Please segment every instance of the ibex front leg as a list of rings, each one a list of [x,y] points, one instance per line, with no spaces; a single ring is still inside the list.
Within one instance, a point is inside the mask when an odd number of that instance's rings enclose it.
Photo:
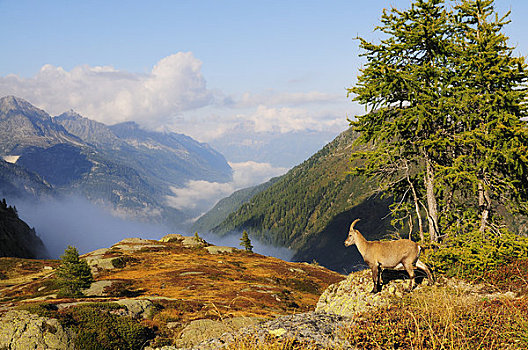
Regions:
[[[371,267],[372,276],[373,284],[373,288],[371,292],[372,293],[377,293],[381,291],[381,272],[382,270],[379,264],[373,264]]]

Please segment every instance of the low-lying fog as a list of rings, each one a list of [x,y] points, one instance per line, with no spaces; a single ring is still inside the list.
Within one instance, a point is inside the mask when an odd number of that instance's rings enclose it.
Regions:
[[[21,218],[32,228],[33,226],[47,248],[51,258],[57,258],[62,254],[68,245],[74,246],[83,254],[101,248],[107,248],[125,238],[137,237],[147,239],[159,239],[169,233],[180,233],[191,236],[195,233],[183,232],[160,225],[150,224],[121,218],[113,216],[107,211],[83,198],[77,197],[71,197],[64,199],[47,199],[40,203],[21,201],[14,202]],[[253,251],[260,254],[277,257],[284,260],[290,260],[294,253],[286,248],[268,246],[252,239]],[[223,237],[208,233],[198,233],[210,244],[240,248],[240,241],[241,233]]]

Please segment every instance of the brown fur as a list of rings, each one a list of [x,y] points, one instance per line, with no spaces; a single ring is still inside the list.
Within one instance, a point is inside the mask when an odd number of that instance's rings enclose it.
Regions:
[[[403,239],[392,241],[367,241],[364,237],[354,226],[360,219],[356,219],[350,226],[349,234],[345,242],[345,246],[356,245],[364,260],[368,264],[371,269],[374,286],[372,292],[375,293],[381,291],[382,282],[381,279],[381,273],[383,269],[405,269],[410,277],[410,289],[412,290],[415,285],[415,277],[414,268],[422,269],[427,275],[430,284],[433,284],[433,277],[431,272],[425,264],[418,259],[422,248],[416,243],[407,239]]]

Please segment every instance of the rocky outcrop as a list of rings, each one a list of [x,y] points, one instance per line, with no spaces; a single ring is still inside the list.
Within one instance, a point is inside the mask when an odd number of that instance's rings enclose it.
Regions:
[[[207,319],[194,320],[182,330],[179,338],[176,343],[176,348],[188,348],[210,339],[220,337],[224,334],[237,331],[241,328],[250,326],[256,324],[261,319],[254,317],[234,317],[218,321]]]
[[[0,349],[20,350],[39,349],[75,350],[72,333],[62,327],[58,320],[39,316],[25,311],[12,310],[8,312],[0,318]]]
[[[392,297],[401,298],[408,287],[409,280],[395,279],[400,276],[398,272],[392,273],[384,272],[382,277],[385,282],[394,279],[386,285],[384,285],[382,291],[376,294],[370,293],[373,284],[370,270],[364,270],[348,275],[346,279],[330,286],[324,291],[319,300],[316,307],[316,312],[322,312],[349,317],[353,317],[360,313],[376,308],[382,307],[388,305]]]
[[[168,234],[166,235],[160,239],[160,242],[177,242],[181,243],[184,247],[192,248],[193,247],[198,247],[207,246],[208,244],[202,239],[198,237],[192,236],[184,236],[180,234]]]
[[[254,339],[258,342],[270,337],[277,337],[285,339],[293,339],[302,343],[308,343],[316,348],[349,348],[350,346],[340,334],[340,329],[344,328],[362,313],[373,309],[387,306],[396,298],[402,298],[408,287],[408,281],[399,271],[389,272],[384,272],[383,277],[386,284],[383,288],[382,292],[375,294],[370,293],[372,286],[371,270],[363,270],[349,275],[342,281],[329,286],[322,294],[314,312],[305,313],[278,317],[274,320],[243,328],[236,332],[228,332],[214,339],[209,339],[191,348],[201,350],[219,349],[223,346],[238,339]],[[178,349],[177,347],[168,347],[161,350],[171,350]],[[421,282],[420,277],[416,281]]]
[[[150,350],[177,350],[181,349],[204,350],[218,350],[238,339],[249,339],[259,342],[274,337],[288,339],[295,339],[296,341],[309,343],[314,348],[348,348],[348,344],[339,335],[339,329],[347,324],[351,320],[341,316],[322,313],[310,312],[294,315],[282,316],[270,321],[258,323],[258,318],[247,318],[227,319],[222,321],[204,320],[194,321],[183,330],[181,337],[176,346],[166,346],[159,348],[146,348]],[[228,331],[238,324],[239,331]],[[209,339],[197,344],[200,340]],[[242,329],[240,323],[244,324]]]

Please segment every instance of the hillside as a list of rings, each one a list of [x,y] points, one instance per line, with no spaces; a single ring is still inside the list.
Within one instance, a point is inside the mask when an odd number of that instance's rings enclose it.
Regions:
[[[156,334],[146,332],[148,340],[156,337],[155,344],[178,344],[182,346],[200,340],[199,336],[217,336],[226,331],[240,328],[278,315],[309,311],[314,309],[320,295],[328,285],[342,280],[343,276],[319,266],[289,262],[228,247],[212,246],[194,237],[185,237],[173,234],[156,241],[137,239],[126,239],[108,248],[100,249],[84,256],[92,268],[96,281],[89,290],[85,291],[89,298],[76,300],[58,298],[54,272],[58,264],[57,260],[32,260],[0,258],[0,334],[0,348],[8,346],[12,338],[21,335],[16,333],[16,328],[34,321],[20,309],[62,320],[66,326],[75,326],[82,312],[97,312],[96,323],[126,321],[131,333],[127,333],[128,340],[133,338],[134,330],[145,329],[155,330]],[[35,326],[31,329],[42,337],[49,329]],[[63,329],[55,323],[55,338]],[[64,336],[56,342],[72,342]],[[95,329],[84,328],[87,335]],[[112,341],[102,336],[99,341]],[[113,310],[106,317],[104,310]],[[34,334],[31,342],[39,338]],[[16,317],[16,322],[8,317]]]
[[[343,243],[348,233],[348,225],[356,218],[362,218],[360,230],[371,239],[383,237],[391,227],[388,207],[390,200],[372,196],[372,185],[364,179],[347,174],[350,164],[349,158],[354,150],[352,144],[357,136],[350,128],[306,161],[291,170],[266,190],[258,193],[213,229],[213,232],[220,235],[247,230],[250,236],[274,245],[285,246],[297,251],[294,259],[298,261],[310,261],[315,260],[324,266],[341,272],[354,270],[362,261],[355,248],[345,249]]]
[[[210,232],[218,223],[223,221],[232,213],[239,209],[244,204],[248,202],[257,194],[267,189],[281,179],[280,177],[276,177],[262,184],[236,191],[228,197],[221,200],[211,209],[196,221],[191,228],[192,231],[205,232]]]
[[[0,200],[0,257],[38,258],[46,257],[48,255],[42,241],[36,234],[35,230],[30,228],[26,223],[19,218],[16,208],[7,204],[5,199]]]
[[[0,258],[0,348],[18,349],[130,349],[173,350],[188,348],[198,350],[283,349],[287,350],[316,349],[432,349],[440,347],[463,349],[525,349],[528,342],[526,338],[528,284],[525,277],[528,271],[528,260],[518,260],[486,275],[485,283],[475,283],[439,275],[434,286],[428,286],[419,279],[415,291],[408,292],[408,281],[400,272],[388,271],[383,272],[384,286],[379,294],[370,293],[372,282],[369,269],[344,276],[313,264],[288,262],[227,247],[210,246],[199,238],[170,234],[158,241],[132,238],[84,255],[94,274],[96,280],[81,298],[57,298],[57,260],[36,260],[13,258]]]
[[[137,124],[133,122],[127,122],[109,126],[90,120],[70,111],[52,119],[62,125],[67,131],[104,152],[106,156],[138,170],[140,174],[151,182],[161,181],[165,185],[184,185],[189,179],[216,182],[228,182],[231,178],[231,169],[223,156],[206,144],[200,143],[189,137],[182,134],[157,132],[144,130]]]
[[[0,197],[5,198],[28,198],[33,200],[37,200],[43,196],[52,195],[53,190],[49,184],[44,181],[41,177],[28,171],[22,167],[5,161],[0,158]]]

